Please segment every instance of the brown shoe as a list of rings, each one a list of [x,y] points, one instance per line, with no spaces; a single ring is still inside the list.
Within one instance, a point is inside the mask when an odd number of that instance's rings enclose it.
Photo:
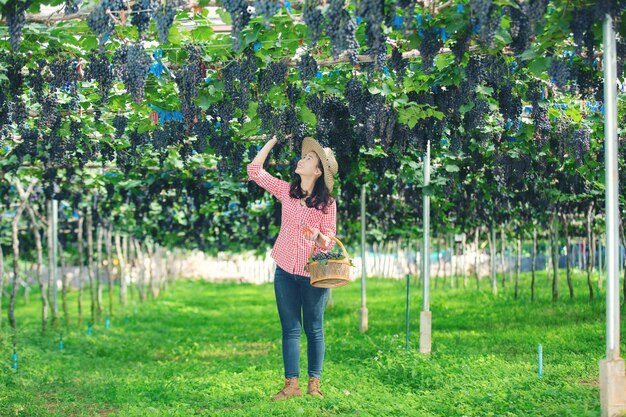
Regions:
[[[307,392],[308,395],[310,395],[318,397],[322,399],[324,398],[321,392],[320,391],[320,379],[316,377],[309,377],[308,387]]]
[[[286,378],[284,388],[280,390],[277,394],[272,397],[272,401],[284,400],[291,397],[296,396],[302,396],[302,392],[299,385],[298,381],[298,377],[293,377],[291,378]]]

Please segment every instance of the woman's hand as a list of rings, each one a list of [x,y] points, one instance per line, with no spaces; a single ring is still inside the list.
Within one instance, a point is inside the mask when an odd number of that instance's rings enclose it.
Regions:
[[[303,234],[305,239],[309,240],[314,241],[317,239],[320,234],[320,233],[319,229],[310,227],[308,227],[303,229]]]
[[[251,163],[263,165],[267,157],[271,150],[276,144],[278,141],[274,135],[262,148],[259,152],[255,157]]]

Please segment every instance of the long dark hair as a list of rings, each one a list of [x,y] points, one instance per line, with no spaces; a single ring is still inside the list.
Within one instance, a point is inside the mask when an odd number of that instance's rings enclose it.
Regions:
[[[333,200],[324,180],[324,168],[320,160],[318,160],[318,166],[322,172],[321,176],[317,178],[311,195],[306,198],[305,202],[307,207],[311,208],[315,208],[326,213],[326,209]],[[293,179],[290,185],[289,194],[291,198],[297,198],[299,199],[305,197],[306,195],[301,186],[301,178],[294,170],[292,173]]]

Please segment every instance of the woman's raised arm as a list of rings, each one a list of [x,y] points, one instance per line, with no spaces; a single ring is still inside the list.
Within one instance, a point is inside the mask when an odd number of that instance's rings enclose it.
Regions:
[[[255,157],[251,163],[254,164],[258,164],[263,165],[272,148],[273,148],[278,141],[274,136],[273,138],[268,141],[259,152]]]

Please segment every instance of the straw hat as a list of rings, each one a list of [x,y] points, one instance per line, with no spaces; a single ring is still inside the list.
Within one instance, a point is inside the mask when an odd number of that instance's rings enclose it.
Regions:
[[[335,158],[332,150],[328,147],[324,148],[314,139],[310,137],[304,137],[302,145],[302,157],[312,151],[317,154],[324,168],[324,181],[329,191],[332,192],[334,181],[333,177],[337,175],[338,171],[338,164]]]

